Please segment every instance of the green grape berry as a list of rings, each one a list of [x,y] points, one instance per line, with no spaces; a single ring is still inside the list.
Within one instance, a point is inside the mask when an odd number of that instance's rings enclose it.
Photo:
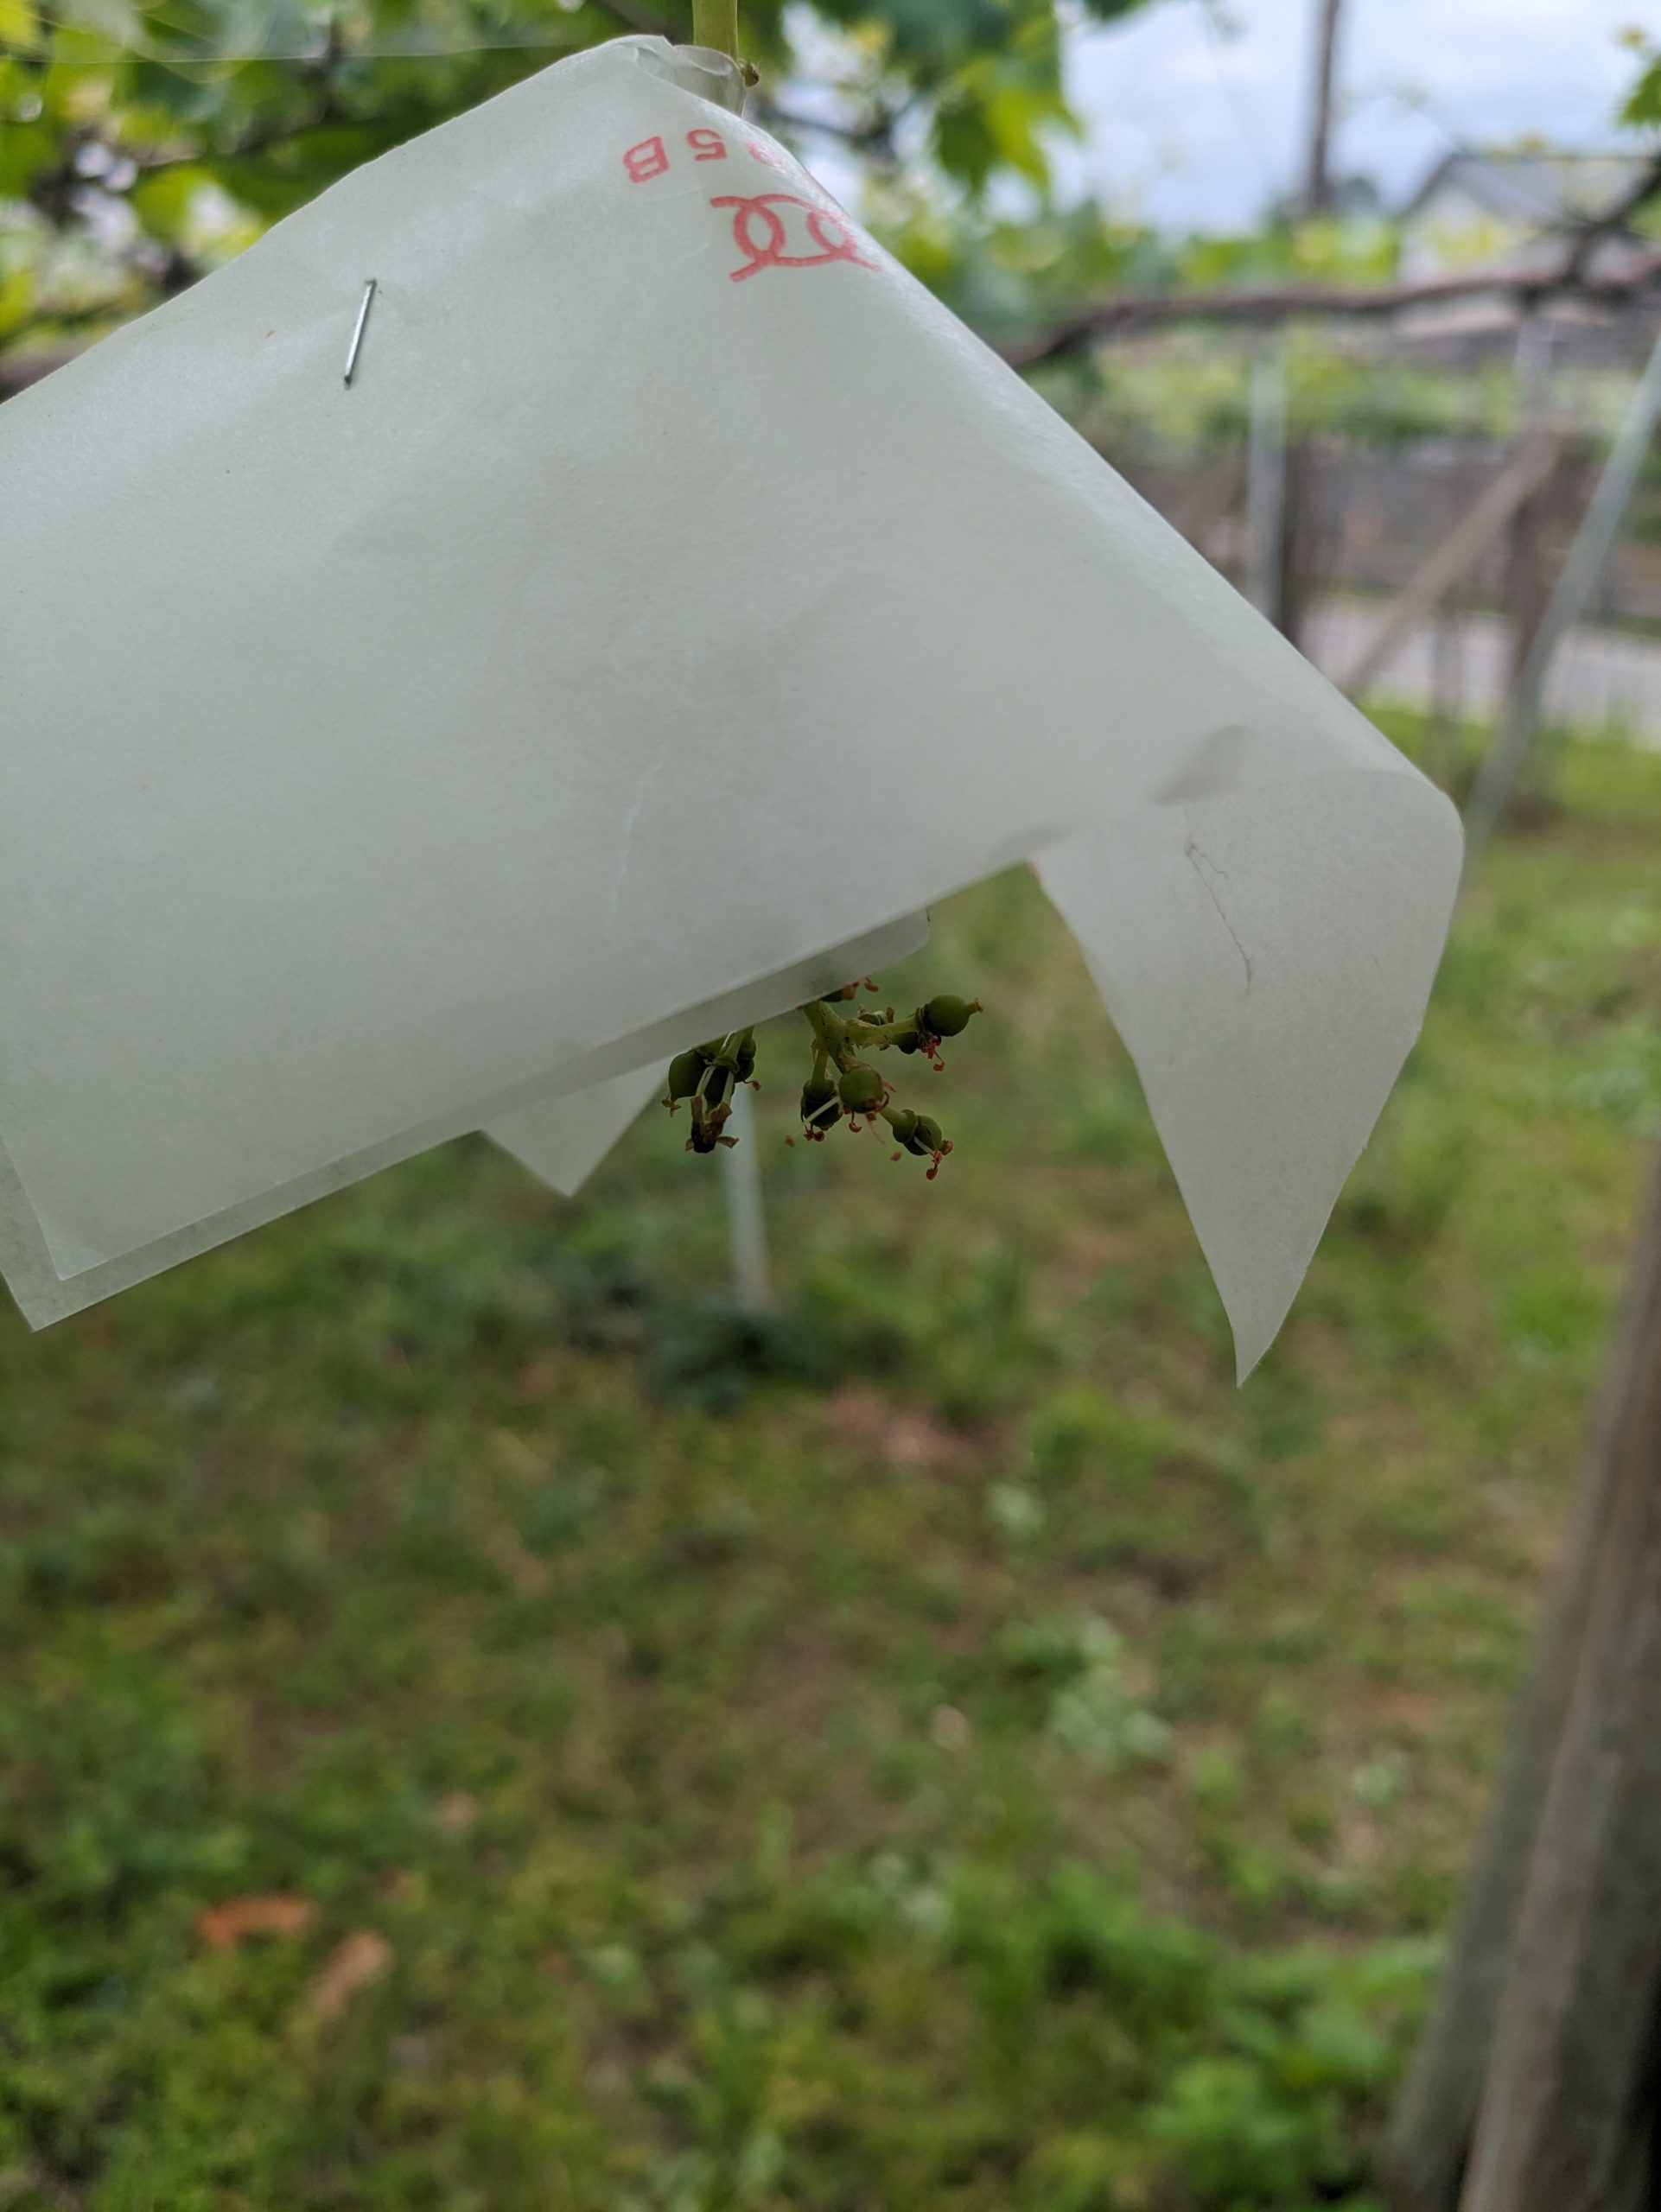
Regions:
[[[668,1072],[666,1103],[671,1105],[693,1096],[703,1077],[706,1064],[701,1052],[694,1049],[681,1052],[671,1060]]]
[[[901,1147],[909,1147],[916,1130],[919,1116],[916,1112],[909,1109],[896,1109],[887,1118],[893,1140]]]
[[[800,1101],[801,1119],[810,1130],[823,1130],[833,1125],[840,1117],[842,1109],[837,1098],[837,1087],[827,1077],[810,1077],[804,1085]]]
[[[881,1105],[886,1097],[886,1087],[881,1076],[875,1069],[862,1064],[856,1064],[842,1075],[838,1086],[838,1093],[842,1105],[849,1113],[869,1113]]]
[[[908,1139],[905,1141],[905,1148],[920,1157],[929,1156],[943,1149],[945,1141],[940,1125],[932,1116],[920,1112],[915,1118],[915,1125]]]
[[[971,1001],[952,995],[941,995],[932,998],[920,1009],[918,1018],[920,1025],[932,1035],[940,1038],[954,1037],[961,1033],[975,1013],[982,1010],[979,1000]]]

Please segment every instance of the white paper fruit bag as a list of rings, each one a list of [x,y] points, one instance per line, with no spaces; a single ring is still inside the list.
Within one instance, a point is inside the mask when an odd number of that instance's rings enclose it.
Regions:
[[[716,57],[629,38],[570,60],[352,175],[228,266],[0,410],[0,1264],[37,1324],[450,1134],[487,1125],[558,1180],[580,1175],[673,1048],[832,983],[915,938],[928,900],[1028,856],[1080,942],[1130,1051],[1249,1365],[1271,1338],[1420,1022],[1455,887],[1459,835],[1449,805],[1007,369],[862,234],[781,148],[740,118],[736,73]],[[376,286],[348,385],[342,369],[369,280]]]

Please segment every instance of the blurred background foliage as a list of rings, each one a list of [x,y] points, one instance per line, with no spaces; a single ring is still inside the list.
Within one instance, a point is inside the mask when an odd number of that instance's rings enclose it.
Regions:
[[[569,53],[632,30],[688,36],[690,7],[678,0],[348,0],[341,5],[259,0],[0,0],[0,346],[123,315],[185,283],[356,165]],[[838,145],[881,172],[927,174],[937,207],[977,202],[998,177],[1021,178],[1042,198],[1053,135],[1071,128],[1061,86],[1059,0],[825,0],[817,7],[755,0],[742,11],[745,50],[764,74],[759,113],[789,133]],[[1085,16],[1104,21],[1130,11],[1139,0],[1085,0]]]
[[[0,0],[0,361],[83,340],[188,284],[357,164],[579,48],[632,31],[687,36],[690,0]],[[1052,189],[1055,156],[1077,133],[1064,89],[1066,27],[1111,23],[1162,0],[758,0],[742,10],[744,46],[762,74],[752,110],[809,159],[828,158],[872,227],[910,268],[993,342],[1015,343],[1079,305],[1117,289],[1238,288],[1257,283],[1378,283],[1397,272],[1400,237],[1365,179],[1346,181],[1330,213],[1308,219],[1294,201],[1270,207],[1229,235],[1172,238],[1076,188],[1059,200]],[[1661,115],[1660,65],[1638,37],[1638,78],[1621,120],[1646,132]]]
[[[41,2212],[1373,2212],[1371,2147],[1417,2019],[1561,1521],[1661,1103],[1661,757],[1584,741],[1565,751],[1561,804],[1501,843],[1460,919],[1424,1040],[1341,1205],[1282,1343],[1247,1389],[1235,1389],[1226,1327],[1125,1057],[1070,941],[1023,868],[946,903],[929,954],[894,989],[972,975],[990,1012],[951,1057],[955,1154],[935,1186],[852,1137],[786,1151],[791,1099],[768,1087],[756,1103],[783,1302],[766,1324],[729,1309],[721,1183],[649,1112],[576,1203],[562,1205],[480,1139],[445,1147],[36,1337],[0,1323],[0,2205]]]
[[[686,36],[690,0],[0,0],[0,364],[55,356],[194,282],[353,167],[578,48],[634,30]],[[1261,283],[1377,284],[1397,273],[1401,238],[1373,193],[1352,182],[1318,219],[1279,204],[1227,235],[1165,235],[1078,189],[1057,198],[1052,169],[1077,129],[1065,99],[1063,48],[1068,22],[1111,22],[1166,0],[758,0],[742,10],[745,47],[762,73],[752,111],[812,162],[824,160],[884,243],[992,343],[1014,344],[1113,290],[1237,289]],[[1387,418],[1402,436],[1444,427],[1509,434],[1511,381],[1420,377],[1411,394],[1387,376],[1365,392],[1353,366],[1346,390],[1310,371],[1324,341],[1306,333],[1293,397],[1301,420]],[[1206,381],[1185,377],[1180,344],[1170,378],[1136,399],[1181,417]],[[1639,78],[1623,119],[1639,131],[1653,124],[1658,65],[1639,41]],[[1239,358],[1231,342],[1207,346],[1214,365]],[[1244,400],[1236,391],[1218,420],[1237,424]]]
[[[1068,941],[1023,870],[949,902],[920,981],[980,989],[991,1011],[952,1060],[954,1157],[934,1191],[842,1142],[786,1154],[785,1099],[760,1102],[782,1306],[765,1322],[729,1306],[720,1186],[648,1116],[576,1205],[561,1205],[479,1141],[443,1148],[51,1332],[0,1326],[0,2208],[4,2212],[1375,2212],[1371,2151],[1417,2018],[1561,1520],[1661,1101],[1661,760],[1579,741],[1462,911],[1426,1037],[1344,1199],[1282,1344],[1245,1394],[1233,1389],[1224,1323],[1126,1060]],[[374,0],[326,8],[0,0],[0,353],[53,355],[189,283],[359,162],[596,39],[687,24],[629,0]],[[1184,241],[1050,188],[1065,134],[1060,0],[892,0],[886,5],[746,6],[764,121],[856,167],[866,216],[926,281],[996,339],[1117,289],[1388,279],[1398,237],[1374,205]],[[1375,447],[1517,435],[1518,382],[1508,366],[1363,355],[1306,327],[1283,349],[1293,426]],[[1244,439],[1250,347],[1194,329],[1046,371],[1044,387],[1108,451],[1142,439],[1208,462]],[[1482,733],[1397,718],[1391,730],[1458,785]],[[1565,371],[1594,430],[1622,404],[1620,373]],[[1661,120],[1661,65],[1644,48],[1629,121]]]

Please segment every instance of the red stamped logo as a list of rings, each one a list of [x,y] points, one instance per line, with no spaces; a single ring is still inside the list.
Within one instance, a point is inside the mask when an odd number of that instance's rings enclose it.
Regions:
[[[742,281],[766,268],[807,268],[842,262],[875,270],[882,265],[861,248],[864,242],[850,219],[832,206],[782,189],[752,194],[725,194],[708,202],[715,209],[731,211],[732,235],[742,264],[727,272],[733,282]],[[690,163],[728,160],[733,149],[719,130],[703,126],[684,133],[684,149],[658,134],[625,149],[620,158],[627,178],[633,185],[650,185]],[[811,186],[812,181],[780,146],[736,126],[736,144],[754,161]]]
[[[858,238],[846,218],[799,195],[780,191],[753,195],[723,195],[711,200],[712,207],[732,210],[733,244],[744,257],[742,265],[729,271],[731,282],[743,281],[767,268],[804,268],[843,262],[873,269],[881,265],[860,251]]]

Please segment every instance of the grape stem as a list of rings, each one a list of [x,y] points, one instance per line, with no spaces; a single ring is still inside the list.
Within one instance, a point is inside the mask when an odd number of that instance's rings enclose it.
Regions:
[[[823,1000],[811,1001],[799,1008],[813,1033],[815,1040],[815,1074],[818,1077],[827,1061],[843,1073],[857,1062],[862,1052],[870,1049],[880,1049],[915,1028],[913,1021],[886,1020],[874,1021],[861,1014],[851,1020],[840,1017]],[[892,1126],[895,1124],[900,1110],[886,1101],[874,1110]]]

